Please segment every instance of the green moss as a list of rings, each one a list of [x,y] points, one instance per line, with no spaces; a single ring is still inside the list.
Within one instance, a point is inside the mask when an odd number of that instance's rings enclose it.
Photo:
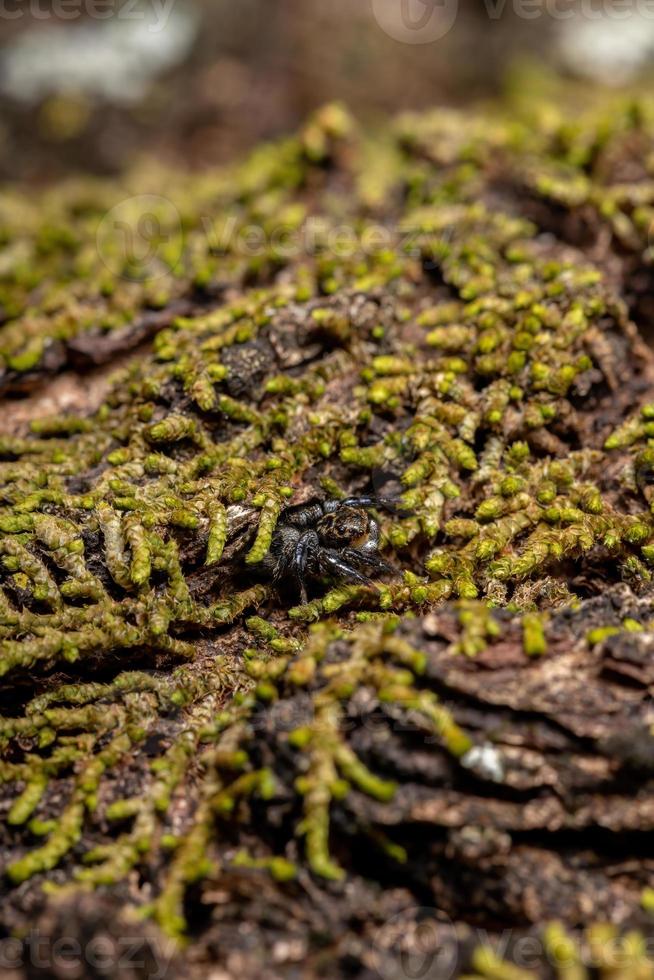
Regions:
[[[256,151],[249,161],[193,181],[162,172],[148,184],[179,203],[183,231],[173,214],[161,216],[167,247],[156,256],[163,279],[148,283],[148,268],[125,270],[112,232],[95,255],[96,219],[120,196],[118,185],[100,182],[90,215],[73,184],[8,209],[7,232],[22,248],[8,251],[1,288],[9,318],[0,331],[7,386],[26,371],[44,375],[102,326],[112,341],[156,306],[163,328],[116,380],[96,414],[39,419],[27,434],[0,439],[0,675],[24,692],[37,674],[44,691],[0,722],[8,821],[21,840],[7,871],[14,884],[53,870],[84,888],[126,882],[137,869],[161,872],[149,912],[177,938],[186,930],[184,902],[191,885],[221,874],[231,860],[220,847],[222,822],[232,840],[278,793],[292,815],[266,839],[251,841],[231,862],[287,882],[305,871],[337,882],[346,875],[333,854],[334,820],[358,794],[392,808],[395,780],[352,747],[348,718],[364,700],[422,732],[449,765],[458,766],[476,743],[430,686],[429,655],[403,638],[403,626],[453,600],[449,653],[470,669],[515,627],[527,656],[544,656],[549,645],[548,609],[574,600],[566,588],[571,573],[605,561],[614,577],[646,589],[654,560],[654,520],[648,499],[653,407],[637,401],[652,370],[609,275],[519,213],[529,194],[562,213],[583,203],[606,232],[637,252],[646,248],[648,182],[614,193],[586,163],[571,163],[549,116],[410,114],[389,127],[375,173],[368,166],[371,148],[342,108],[319,112],[296,137]],[[368,585],[328,579],[311,583],[310,602],[295,606],[291,583],[262,582],[284,509],[316,498],[385,491],[388,483],[403,505],[378,511],[382,551],[398,572]],[[300,256],[285,256],[270,242],[254,257],[238,249],[239,232],[253,224],[272,233],[281,220],[304,233],[309,215],[320,223],[324,242]],[[392,245],[368,248],[355,235],[351,254],[334,254],[325,243],[346,222],[359,229],[371,217],[403,232]],[[220,249],[202,222],[207,213],[236,222],[234,239]],[[267,737],[289,705],[289,731],[278,758],[266,755]],[[370,826],[360,830],[390,860],[403,861],[407,852]],[[498,166],[522,189],[504,208],[496,193]],[[480,952],[475,967],[483,976],[513,976],[500,961]],[[608,123],[590,112],[581,124],[592,146]],[[591,629],[591,646],[633,623]],[[619,141],[625,111],[608,124]]]
[[[523,618],[523,644],[525,653],[529,656],[543,656],[547,651],[547,644],[542,617],[537,614],[526,614]]]

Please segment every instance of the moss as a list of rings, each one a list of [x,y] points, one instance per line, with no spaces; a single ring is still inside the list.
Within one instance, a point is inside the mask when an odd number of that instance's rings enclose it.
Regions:
[[[544,631],[542,617],[536,614],[526,614],[523,618],[523,642],[525,653],[529,656],[543,656],[547,651],[547,643]]]
[[[9,254],[2,284],[12,316],[0,329],[6,387],[26,372],[40,380],[90,349],[115,354],[152,334],[152,305],[159,306],[153,340],[115,380],[102,407],[88,417],[64,416],[33,422],[30,432],[0,440],[0,673],[27,704],[0,719],[3,791],[18,844],[7,871],[14,884],[49,874],[83,888],[118,886],[139,870],[156,882],[148,912],[178,939],[187,930],[185,904],[192,890],[238,866],[290,885],[308,872],[337,884],[352,872],[335,838],[359,806],[374,806],[386,813],[388,835],[363,817],[356,832],[387,861],[411,864],[409,842],[392,839],[393,809],[403,804],[394,773],[363,734],[353,739],[352,717],[370,704],[392,743],[396,723],[418,733],[444,767],[462,767],[481,741],[479,717],[455,718],[431,654],[406,636],[411,627],[448,606],[446,643],[453,670],[470,677],[506,654],[506,631],[518,631],[518,663],[557,650],[549,618],[560,604],[576,615],[570,581],[597,583],[596,568],[642,592],[650,588],[654,538],[650,493],[652,405],[640,402],[654,375],[652,363],[616,291],[614,268],[592,264],[559,234],[540,235],[538,203],[551,218],[588,207],[601,233],[642,252],[646,235],[634,203],[651,192],[649,184],[608,187],[600,169],[570,164],[580,146],[623,139],[627,110],[584,115],[578,139],[537,115],[529,122],[509,114],[405,116],[385,135],[383,194],[370,189],[369,144],[343,110],[332,107],[314,116],[296,137],[256,151],[250,161],[190,183],[163,171],[156,178],[184,218],[161,215],[168,238],[160,296],[141,268],[126,281],[110,234],[96,263],[93,245],[98,210],[115,200],[119,188],[100,182],[91,215],[81,205],[74,185],[21,204],[6,233],[24,246]],[[292,582],[266,582],[268,555],[288,505],[390,489],[402,506],[378,510],[382,551],[398,572],[369,585],[339,581],[312,582],[309,601],[297,606]],[[244,255],[236,239],[252,223],[274,232],[280,220],[305,233],[309,214],[320,222],[324,241],[294,257],[265,242],[259,256]],[[344,222],[359,230],[373,219],[395,230],[393,242],[366,248],[357,234],[348,254],[334,254],[325,244]],[[634,618],[584,626],[592,647],[632,631]],[[202,225],[208,211],[217,227],[235,216],[235,236],[221,250]],[[492,954],[480,952],[474,966],[482,976],[518,976]],[[501,170],[517,192],[504,207],[496,179]],[[71,236],[43,235],[46,227],[69,228]]]

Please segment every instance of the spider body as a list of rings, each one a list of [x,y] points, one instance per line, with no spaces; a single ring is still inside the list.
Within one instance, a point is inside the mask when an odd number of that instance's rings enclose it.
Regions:
[[[307,602],[306,580],[327,577],[368,585],[373,576],[393,571],[392,567],[378,555],[380,530],[378,523],[368,512],[368,508],[378,505],[389,507],[388,502],[374,497],[362,496],[307,505],[285,515],[277,526],[265,563],[266,571],[277,582],[291,579],[296,583],[302,602]]]

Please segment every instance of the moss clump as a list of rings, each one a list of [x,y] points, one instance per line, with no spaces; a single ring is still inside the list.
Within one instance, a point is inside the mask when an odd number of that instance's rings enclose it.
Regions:
[[[99,255],[93,244],[99,212],[115,202],[117,189],[106,184],[53,190],[34,206],[18,194],[5,203],[3,238],[12,243],[0,286],[9,318],[0,331],[5,387],[44,383],[63,363],[100,363],[152,335],[152,346],[124,368],[96,413],[41,420],[0,440],[0,673],[19,706],[0,716],[1,776],[10,837],[5,875],[12,886],[122,889],[134,871],[149,879],[148,911],[168,933],[182,938],[197,897],[244,875],[269,876],[285,896],[309,872],[324,890],[368,877],[352,859],[351,842],[403,874],[417,896],[416,841],[406,827],[433,823],[446,838],[429,860],[466,865],[468,844],[455,833],[489,822],[491,855],[514,853],[501,835],[518,832],[566,832],[598,828],[596,811],[573,804],[592,767],[560,770],[547,752],[583,753],[586,738],[614,738],[596,719],[604,696],[609,719],[624,721],[623,704],[597,693],[593,722],[575,715],[575,696],[547,689],[547,665],[575,649],[594,679],[598,656],[625,670],[624,634],[646,643],[652,611],[630,607],[651,592],[654,528],[649,489],[653,363],[622,295],[645,244],[650,182],[625,183],[621,174],[643,167],[641,147],[654,135],[648,104],[626,106],[590,108],[573,128],[550,109],[536,124],[500,110],[481,116],[437,112],[400,119],[371,145],[340,108],[320,112],[296,138],[259,150],[244,165],[188,183],[168,174],[147,177],[181,218],[147,268],[114,266],[119,242],[104,235]],[[291,590],[267,580],[261,567],[287,506],[362,492],[397,498],[403,506],[381,517],[383,551],[399,572],[373,587],[326,581],[299,607]],[[480,795],[555,792],[543,819],[498,804],[488,819],[461,801],[472,782]],[[589,234],[616,244],[615,252],[581,248],[573,233],[582,217]],[[516,711],[543,715],[547,738],[527,733]],[[613,768],[596,776],[621,790],[619,752],[603,748]],[[481,677],[508,664],[513,670],[487,695]],[[256,256],[243,247],[243,234],[255,224],[263,234]],[[523,670],[542,682],[522,693],[512,679]],[[597,611],[591,598],[612,585],[616,598]],[[443,879],[438,898],[462,914]],[[280,227],[297,243],[294,249],[280,247]],[[346,248],[336,247],[345,224],[352,230]],[[501,968],[480,954],[479,972]]]

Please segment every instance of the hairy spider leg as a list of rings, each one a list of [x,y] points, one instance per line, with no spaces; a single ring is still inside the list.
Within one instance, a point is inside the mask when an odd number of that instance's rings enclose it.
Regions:
[[[319,548],[319,536],[315,530],[307,530],[299,537],[295,547],[294,560],[294,571],[300,590],[301,601],[306,604],[307,600],[307,594],[304,579],[309,552],[313,549]]]
[[[329,572],[335,572],[341,577],[361,584],[368,585],[372,584],[369,578],[361,573],[354,567],[342,559],[338,553],[330,549],[322,549],[318,554],[318,559],[321,565],[327,566],[324,569]]]
[[[330,512],[342,506],[356,506],[365,508],[370,507],[380,507],[392,514],[397,514],[400,510],[404,511],[409,510],[403,506],[402,502],[389,497],[364,495],[362,496],[346,498],[338,501],[327,501],[324,506],[326,512]],[[333,504],[337,506],[328,507]]]
[[[301,508],[294,514],[285,515],[284,519],[287,524],[297,528],[307,528],[316,523],[322,517],[325,512],[322,504],[319,503]]]
[[[373,507],[376,502],[375,498],[368,496],[362,496],[360,497],[351,497],[340,500],[327,500],[321,505],[324,513],[329,514],[333,513],[344,507]]]
[[[358,497],[349,497],[336,502],[340,508],[342,506],[361,507],[373,507],[378,502],[376,497],[370,496],[360,496]],[[332,503],[332,501],[328,501],[327,504]]]
[[[397,575],[397,569],[377,555],[367,553],[362,549],[349,549],[344,549],[342,553],[349,563],[352,563],[364,565],[380,573],[387,572],[391,572]]]

